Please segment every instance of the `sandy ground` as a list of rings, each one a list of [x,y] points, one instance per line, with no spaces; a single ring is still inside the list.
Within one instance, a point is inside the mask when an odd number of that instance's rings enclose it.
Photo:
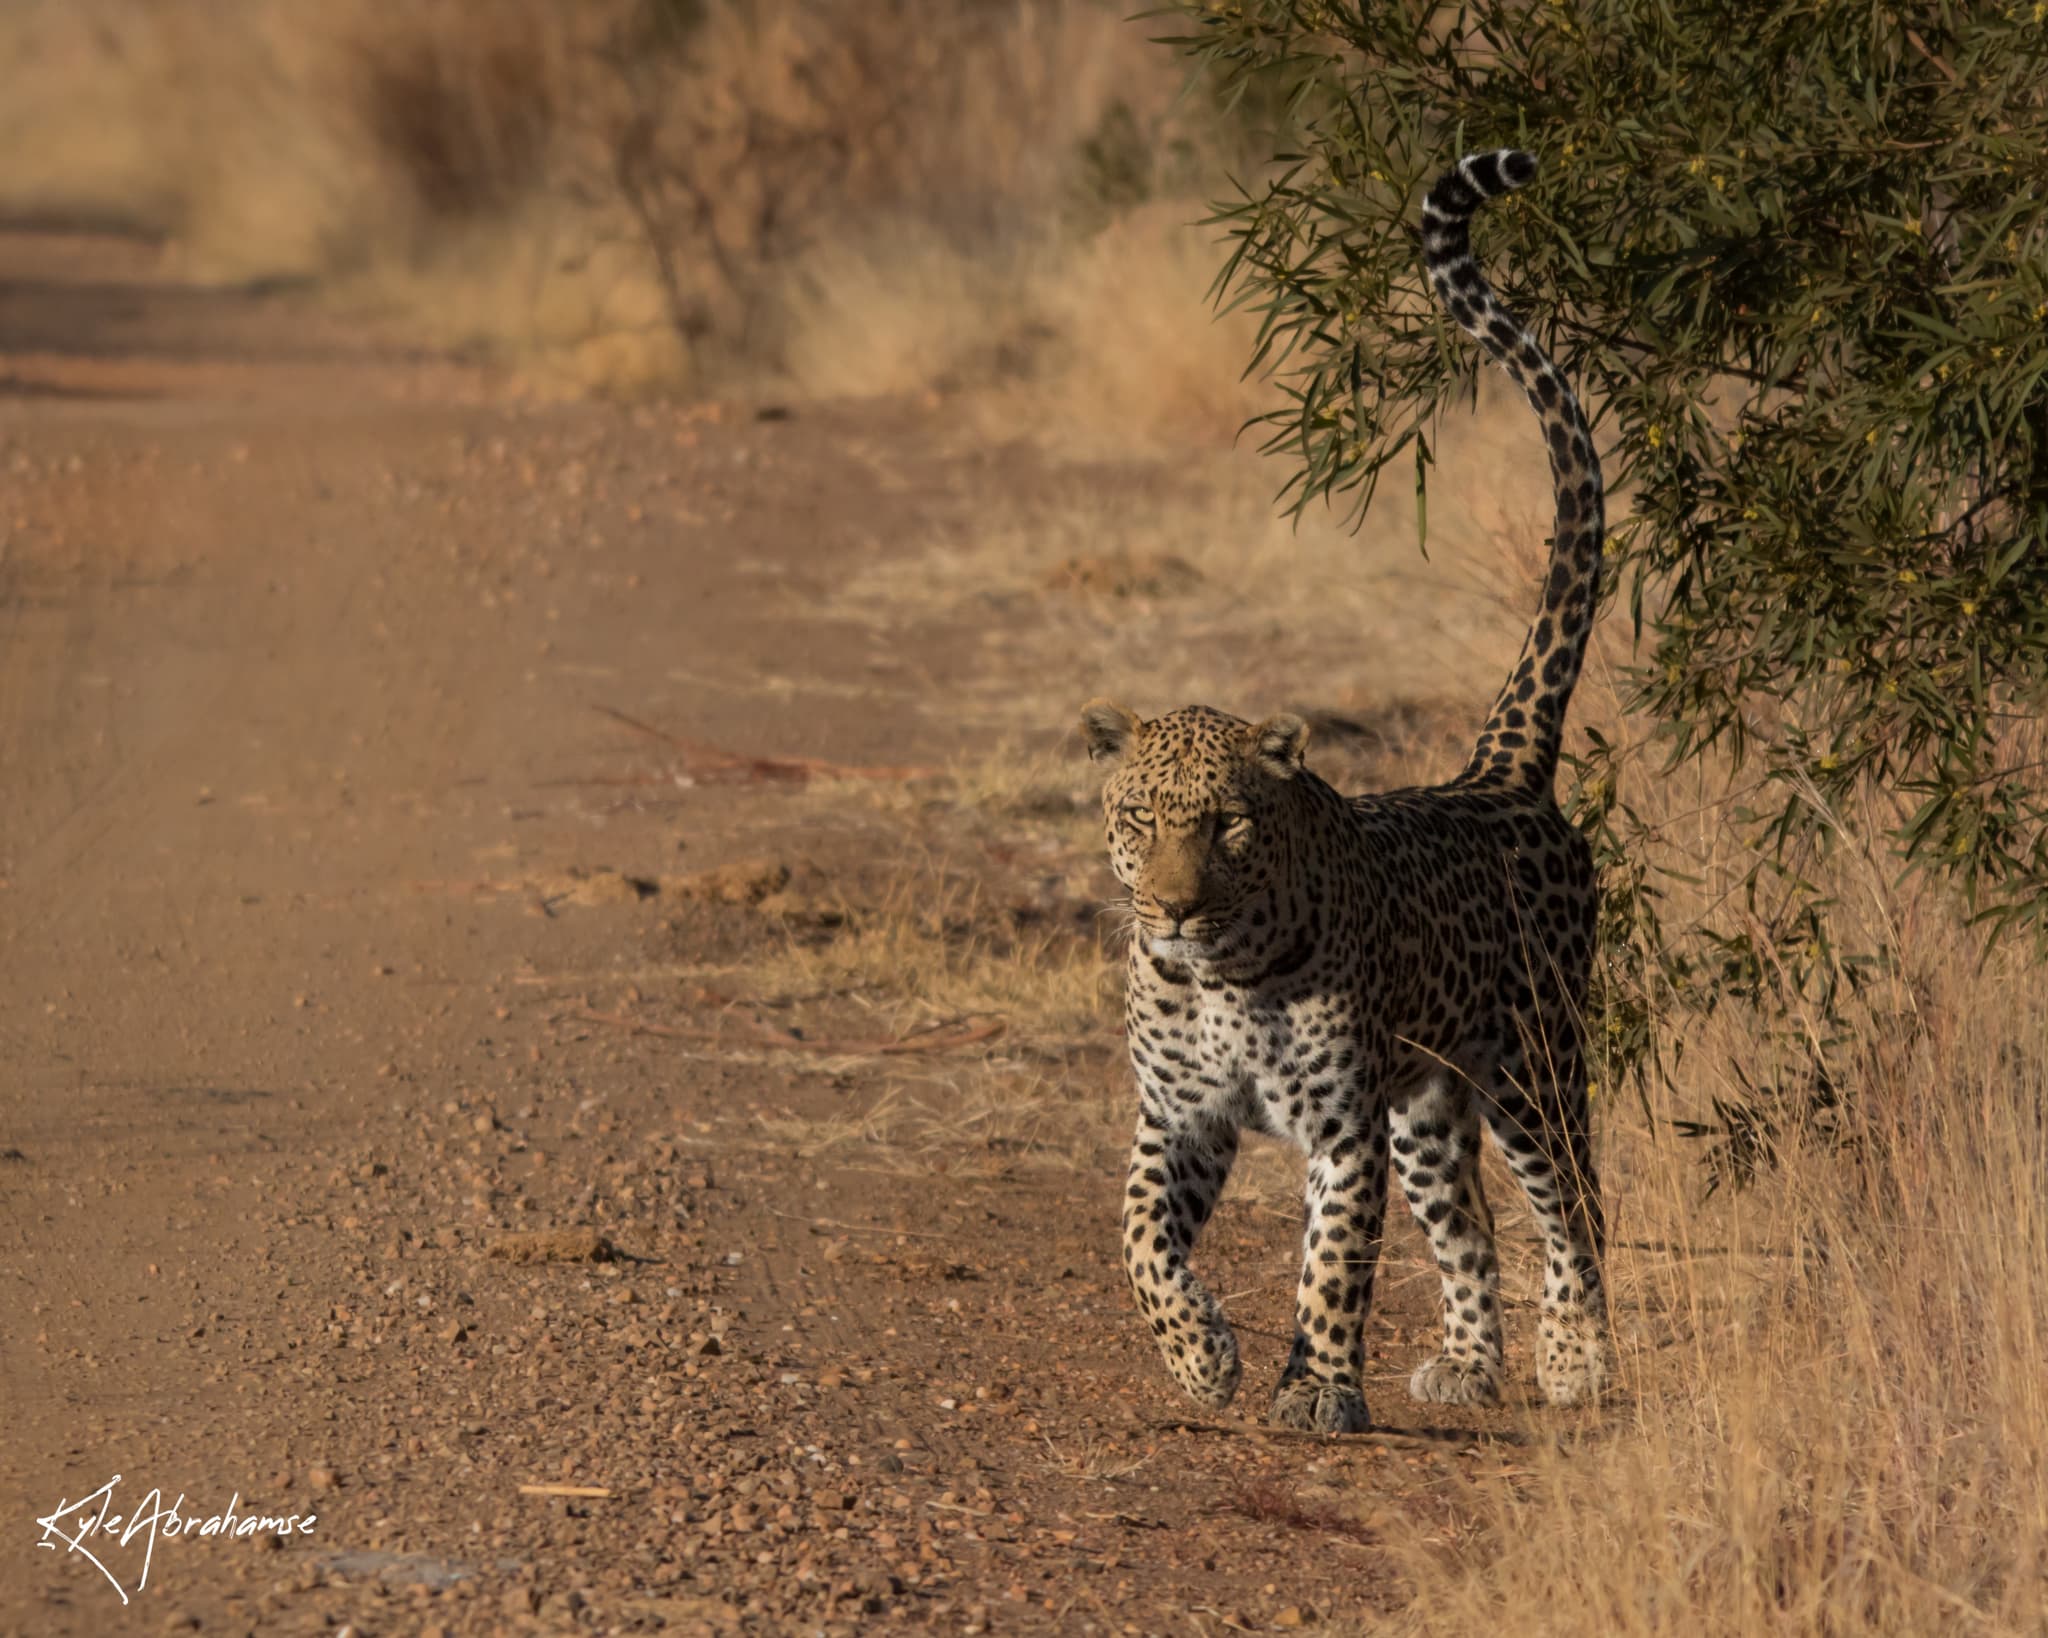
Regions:
[[[972,437],[930,405],[543,407],[290,302],[183,291],[156,278],[147,246],[17,231],[0,250],[0,1360],[0,1628],[10,1632],[834,1631],[1210,1632],[1363,1625],[1412,1596],[1376,1547],[1378,1517],[1423,1518],[1456,1543],[1459,1491],[1570,1424],[1519,1401],[1493,1418],[1419,1412],[1400,1387],[1426,1346],[1434,1297],[1407,1225],[1396,1225],[1374,1344],[1376,1435],[1336,1442],[1268,1436],[1255,1423],[1282,1358],[1294,1230],[1287,1163],[1227,1203],[1204,1250],[1249,1356],[1239,1413],[1213,1420],[1179,1400],[1130,1310],[1114,1255],[1125,1087],[1112,1005],[1062,1033],[1005,1006],[803,987],[855,930],[897,914],[1021,974],[1092,951],[1106,873],[1067,844],[1086,816],[976,797],[965,777],[988,737],[970,702],[1002,694],[1010,654],[952,599],[884,611],[843,594],[928,542],[1060,487],[1140,480]],[[120,1475],[114,1513],[184,1493],[184,1514],[315,1515],[310,1532],[156,1541],[95,1537],[106,1576],[36,1523]],[[1071,702],[1025,748],[1054,757]]]

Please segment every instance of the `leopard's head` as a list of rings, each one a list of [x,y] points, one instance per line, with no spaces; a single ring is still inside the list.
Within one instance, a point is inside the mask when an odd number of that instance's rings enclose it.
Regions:
[[[1221,962],[1269,943],[1276,929],[1293,858],[1287,821],[1296,808],[1308,730],[1301,718],[1280,714],[1255,725],[1206,707],[1190,706],[1148,722],[1105,699],[1084,706],[1080,723],[1090,757],[1108,767],[1103,802],[1112,867],[1130,895],[1138,935],[1155,956],[1179,962]]]

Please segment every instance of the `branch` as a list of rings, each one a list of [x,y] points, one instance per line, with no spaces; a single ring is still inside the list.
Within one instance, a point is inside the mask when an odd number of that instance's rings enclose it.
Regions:
[[[1560,312],[1553,315],[1552,321],[1555,326],[1581,338],[1612,347],[1629,349],[1638,356],[1669,362],[1669,355],[1648,344],[1627,336],[1611,335]],[[1723,361],[1711,366],[1716,372],[1759,384],[1795,390],[1805,383],[1804,373],[1798,373],[1775,381],[1764,373]]]

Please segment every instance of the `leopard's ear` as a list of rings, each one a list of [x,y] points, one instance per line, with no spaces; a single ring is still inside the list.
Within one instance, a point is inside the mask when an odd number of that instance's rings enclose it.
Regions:
[[[1264,769],[1278,778],[1289,779],[1302,770],[1310,729],[1303,719],[1291,713],[1281,713],[1268,718],[1250,731],[1255,759]]]
[[[1105,698],[1098,698],[1083,706],[1080,721],[1083,738],[1091,760],[1098,762],[1114,762],[1120,760],[1140,725],[1139,720],[1133,713]]]

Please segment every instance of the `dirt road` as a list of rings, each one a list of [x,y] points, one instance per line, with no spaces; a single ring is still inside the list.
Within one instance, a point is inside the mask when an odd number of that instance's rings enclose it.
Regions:
[[[0,1628],[11,1632],[848,1631],[893,1624],[967,1631],[1196,1632],[1361,1624],[1409,1597],[1376,1545],[1389,1517],[1456,1538],[1458,1488],[1510,1461],[1532,1413],[1425,1430],[1399,1388],[1429,1325],[1429,1282],[1401,1225],[1375,1344],[1377,1437],[1317,1444],[1189,1415],[1131,1314],[1114,1256],[1124,1092],[1081,771],[1057,761],[1064,710],[1020,748],[1052,772],[1003,787],[976,702],[1004,690],[1007,650],[953,604],[855,597],[940,540],[1046,492],[1148,481],[961,434],[943,406],[534,406],[479,375],[290,304],[165,286],[144,246],[16,232],[0,245],[0,1309]],[[1292,1171],[1273,1159],[1270,1185],[1233,1195],[1204,1253],[1243,1328],[1253,1419],[1285,1351]],[[314,1516],[310,1530],[157,1538],[93,1537],[104,1572],[36,1521],[120,1476],[111,1512],[184,1495],[181,1516]]]

